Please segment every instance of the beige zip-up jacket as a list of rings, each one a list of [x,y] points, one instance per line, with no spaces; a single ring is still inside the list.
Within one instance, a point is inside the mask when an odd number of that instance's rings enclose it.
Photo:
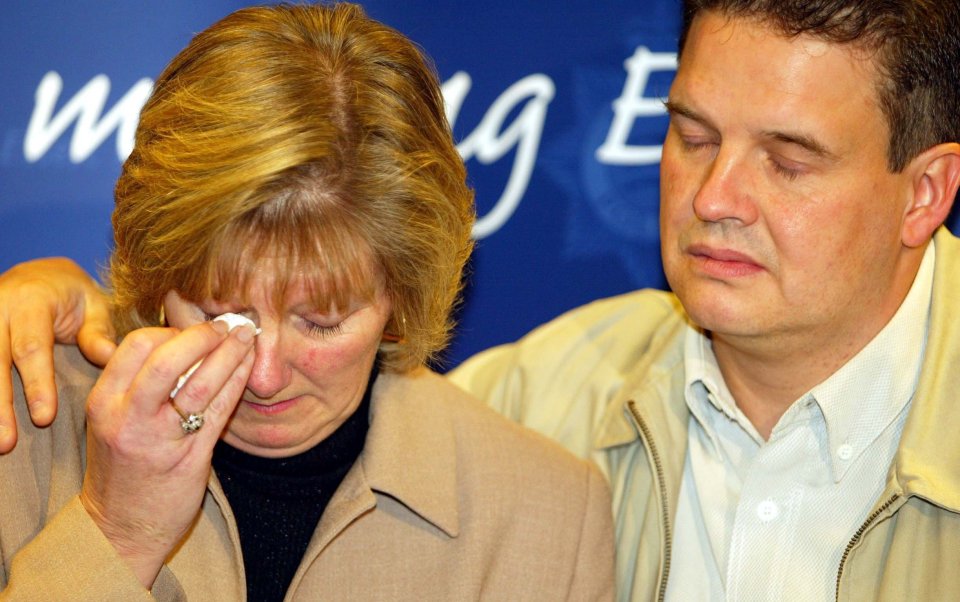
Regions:
[[[328,504],[287,594],[288,601],[459,601],[463,600],[604,601],[614,598],[613,538],[608,487],[597,468],[572,456],[555,444],[504,419],[435,374],[422,370],[410,375],[380,374],[372,391],[370,428],[364,450]],[[89,517],[76,497],[83,479],[84,400],[98,374],[73,348],[57,348],[56,362],[61,408],[51,429],[38,429],[30,423],[18,381],[16,407],[21,439],[12,453],[0,457],[0,601],[137,600],[244,601],[245,577],[236,524],[221,487],[213,476],[195,526],[163,567],[151,593],[145,590]]]
[[[451,375],[454,381],[485,400],[506,415],[557,440],[582,457],[593,459],[611,482],[617,541],[617,583],[619,600],[662,600],[669,575],[672,532],[686,451],[689,413],[683,397],[683,343],[686,318],[676,296],[658,291],[641,291],[582,306],[535,330],[518,343],[488,350],[467,362]],[[918,386],[884,491],[863,525],[851,525],[851,537],[836,578],[836,600],[960,600],[960,242],[943,228],[936,236],[936,262],[929,336]]]

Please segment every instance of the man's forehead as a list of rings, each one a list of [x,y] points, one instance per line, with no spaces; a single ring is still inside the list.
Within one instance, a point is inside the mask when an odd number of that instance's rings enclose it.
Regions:
[[[859,143],[850,132],[850,119],[858,119],[856,127],[873,142],[885,144],[888,134],[885,116],[879,104],[873,64],[863,53],[845,44],[838,44],[803,35],[787,36],[770,24],[748,17],[739,18],[708,12],[697,16],[692,24],[667,103],[671,113],[691,117],[719,131],[732,127],[741,127],[766,140],[796,144],[824,158],[834,158]]]
[[[875,98],[876,65],[871,54],[853,45],[835,43],[803,34],[794,36],[786,35],[769,23],[748,17],[732,17],[707,11],[695,19],[685,43],[685,51],[680,58],[675,83],[694,90],[706,82],[717,84],[717,90],[734,92],[734,87],[756,89],[757,94],[774,93],[801,98],[806,95],[818,94],[831,88],[839,90],[851,76],[870,85],[858,88]],[[845,76],[841,81],[825,81],[824,77],[838,74]],[[742,80],[723,82],[722,77],[739,76]],[[671,100],[676,100],[671,89]]]
[[[691,39],[716,34],[721,39],[725,36],[730,37],[736,33],[745,34],[758,42],[765,40],[776,40],[788,45],[793,46],[814,57],[832,51],[838,50],[848,54],[864,68],[872,71],[876,71],[877,45],[872,38],[865,38],[859,42],[839,42],[811,33],[797,33],[785,30],[783,25],[771,18],[766,18],[762,15],[743,15],[713,10],[702,10],[693,18],[680,52],[681,61],[689,46]],[[777,68],[777,64],[771,64],[770,68]]]

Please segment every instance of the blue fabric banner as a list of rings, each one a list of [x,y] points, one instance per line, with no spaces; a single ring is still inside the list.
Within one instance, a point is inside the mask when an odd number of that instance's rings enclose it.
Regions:
[[[369,14],[409,35],[434,58],[444,86],[450,120],[478,196],[477,250],[471,264],[465,304],[460,311],[458,335],[447,358],[447,368],[480,349],[514,339],[553,316],[589,300],[642,287],[664,287],[658,248],[658,161],[666,120],[662,102],[675,69],[679,5],[675,0],[525,1],[448,2],[371,0],[363,3]],[[109,253],[113,182],[130,147],[139,111],[160,69],[199,30],[246,3],[226,0],[149,2],[48,0],[21,4],[0,20],[0,84],[5,93],[0,109],[0,269],[37,255],[68,255],[92,271],[102,267]]]

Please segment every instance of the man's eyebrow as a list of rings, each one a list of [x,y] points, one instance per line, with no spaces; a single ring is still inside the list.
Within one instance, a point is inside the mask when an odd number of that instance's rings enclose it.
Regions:
[[[804,134],[778,131],[763,131],[761,136],[776,141],[796,145],[821,158],[828,160],[835,160],[838,158],[836,154],[827,149],[823,144],[814,138]]]
[[[775,141],[795,145],[820,158],[833,161],[838,159],[837,155],[816,139],[808,135],[796,132],[787,132],[775,130],[761,131],[762,137]],[[713,130],[717,129],[709,119],[681,102],[666,100],[664,105],[668,113],[688,119]]]
[[[667,111],[671,115],[677,115],[698,123],[713,130],[716,130],[711,121],[688,106],[676,101],[665,100],[664,105]]]

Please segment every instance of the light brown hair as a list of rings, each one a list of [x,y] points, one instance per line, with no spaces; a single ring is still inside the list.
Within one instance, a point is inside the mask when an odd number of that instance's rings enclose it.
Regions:
[[[446,345],[452,325],[450,313],[460,291],[463,266],[472,248],[473,198],[446,119],[438,81],[430,61],[402,34],[365,16],[357,5],[336,4],[258,7],[236,11],[196,36],[162,73],[141,115],[135,146],[116,185],[113,220],[115,243],[109,274],[120,331],[156,323],[163,296],[171,289],[192,302],[241,293],[256,259],[268,256],[275,260],[278,299],[294,277],[307,276],[319,308],[345,305],[352,296],[370,297],[382,285],[394,306],[387,329],[404,340],[381,345],[382,368],[401,372],[428,360]]]

